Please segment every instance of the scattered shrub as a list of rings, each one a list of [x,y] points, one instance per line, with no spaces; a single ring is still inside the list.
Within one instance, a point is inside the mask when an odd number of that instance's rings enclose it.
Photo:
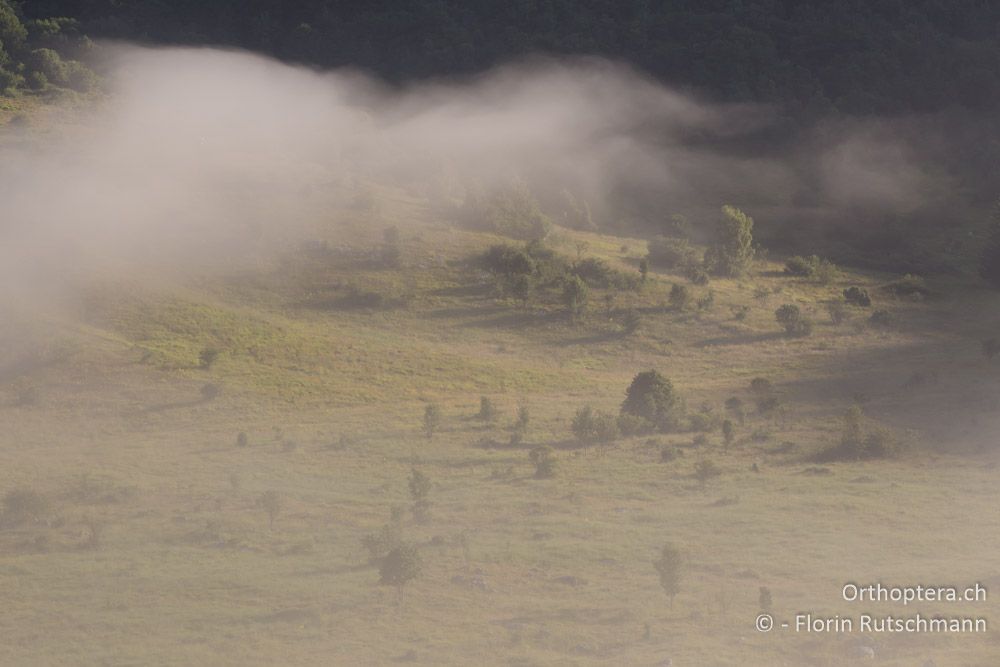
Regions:
[[[545,479],[553,477],[555,475],[557,464],[553,448],[544,445],[533,448],[529,454],[529,459],[535,468],[535,478],[540,479]]]
[[[393,548],[381,561],[379,566],[380,584],[385,585],[392,585],[402,588],[405,584],[419,576],[423,567],[422,560],[415,545],[403,542]]]
[[[698,411],[689,415],[690,430],[700,432],[710,432],[719,427],[720,422],[720,418],[709,405],[703,405]]]
[[[835,265],[828,260],[813,255],[807,258],[796,256],[790,258],[786,261],[784,272],[788,275],[805,277],[824,284],[830,283],[836,276],[837,271]]]
[[[621,322],[624,332],[630,335],[636,333],[641,326],[642,322],[642,317],[638,310],[634,309],[629,309],[623,314]]]
[[[692,248],[686,238],[672,238],[664,236],[659,236],[649,240],[647,258],[651,264],[669,269],[678,268],[682,269],[699,263],[697,251]]]
[[[655,426],[648,420],[638,415],[622,413],[617,417],[617,426],[619,431],[622,435],[627,437],[651,432]]]
[[[442,414],[440,408],[435,404],[430,404],[425,407],[423,419],[423,430],[425,435],[428,440],[432,439],[434,435],[441,426],[442,418]]]
[[[496,408],[490,399],[486,396],[481,396],[480,403],[480,409],[476,416],[477,419],[487,424],[495,422],[498,416],[498,413]]]
[[[995,338],[991,338],[982,341],[982,353],[988,360],[992,361],[995,356],[1000,352],[1000,342]]]
[[[733,421],[729,419],[725,419],[722,423],[722,431],[724,444],[727,449],[730,447],[734,440],[735,436],[735,429]]]
[[[739,321],[743,321],[750,312],[750,308],[745,305],[731,305],[730,308],[732,315],[733,319]]]
[[[867,290],[863,288],[855,286],[852,286],[844,290],[843,294],[847,303],[861,307],[870,307],[872,302]]]
[[[685,275],[690,282],[695,285],[702,286],[709,284],[710,280],[710,277],[708,273],[703,267],[696,265],[692,265],[685,270]]]
[[[369,562],[373,563],[382,559],[402,542],[402,521],[403,513],[401,508],[395,507],[391,510],[390,521],[376,533],[368,534],[362,539],[362,543],[369,555]]]
[[[615,417],[610,414],[594,410],[588,405],[579,409],[572,420],[571,427],[572,432],[577,439],[583,442],[594,442],[604,444],[610,444],[618,438],[618,428]]]
[[[236,440],[236,445],[239,447],[247,447],[249,443],[248,434],[242,431],[238,433]]]
[[[208,347],[201,350],[199,354],[199,366],[203,369],[209,369],[217,359],[220,353],[218,349]]]
[[[827,303],[826,308],[832,324],[837,325],[843,323],[847,318],[847,310],[844,301],[838,299]]]
[[[714,462],[709,459],[700,459],[695,466],[695,477],[703,486],[712,479],[721,475],[723,473]]]
[[[661,549],[660,558],[652,563],[658,575],[661,586],[668,597],[672,607],[675,596],[680,592],[681,573],[683,562],[680,552],[670,543],[666,543]]]
[[[714,304],[715,297],[713,291],[709,290],[703,297],[699,298],[696,304],[697,309],[702,312],[711,310]]]
[[[687,286],[674,283],[672,286],[669,297],[669,302],[672,307],[677,310],[683,310],[689,306],[693,298],[691,292]]]
[[[277,492],[272,490],[264,493],[258,498],[257,504],[267,513],[269,520],[269,526],[272,530],[276,519],[284,507],[284,498]]]
[[[798,306],[791,304],[784,304],[775,311],[775,317],[777,321],[785,330],[786,334],[793,336],[808,336],[812,330],[812,323],[810,319],[802,314]]]
[[[742,425],[745,421],[745,411],[743,401],[734,395],[726,400],[725,405],[727,412]]]
[[[410,494],[413,501],[413,513],[416,519],[422,522],[428,520],[430,507],[429,496],[432,486],[430,478],[425,474],[413,467],[408,483]]]
[[[793,256],[786,261],[784,269],[784,274],[800,277],[807,277],[811,275],[812,265],[809,260],[801,256]]]
[[[562,301],[571,315],[575,318],[579,316],[585,309],[587,304],[589,294],[589,290],[585,282],[577,276],[571,275],[564,280],[562,294]]]

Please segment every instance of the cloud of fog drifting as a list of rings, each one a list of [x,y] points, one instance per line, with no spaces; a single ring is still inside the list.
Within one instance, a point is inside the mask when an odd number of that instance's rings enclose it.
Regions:
[[[47,133],[29,129],[22,137],[7,133],[0,145],[0,276],[8,286],[73,275],[75,268],[118,266],[136,269],[206,263],[223,248],[230,252],[293,237],[299,221],[322,218],[326,210],[364,183],[382,183],[437,197],[459,198],[471,182],[488,187],[517,175],[541,191],[568,188],[589,200],[599,226],[632,216],[654,224],[675,212],[711,212],[727,201],[746,206],[765,225],[769,216],[818,215],[835,218],[839,211],[907,209],[929,192],[931,180],[904,140],[875,126],[845,125],[805,133],[794,143],[767,139],[773,113],[760,107],[709,105],[663,87],[623,67],[596,60],[530,62],[503,67],[471,81],[426,83],[394,90],[352,71],[315,72],[247,54],[205,49],[152,49],[112,47],[109,97],[81,122]]]

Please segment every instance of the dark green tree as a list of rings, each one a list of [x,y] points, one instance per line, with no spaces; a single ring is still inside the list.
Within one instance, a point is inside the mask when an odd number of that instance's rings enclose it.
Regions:
[[[716,274],[732,277],[741,277],[749,271],[756,252],[753,242],[753,233],[754,221],[750,216],[734,206],[725,205],[716,227],[714,241],[706,253],[705,260],[706,268]]]
[[[636,375],[626,392],[626,398],[621,407],[621,413],[640,417],[656,425],[662,430],[669,430],[677,427],[683,418],[684,410],[683,400],[675,390],[670,380],[662,376],[657,370],[649,370]]]

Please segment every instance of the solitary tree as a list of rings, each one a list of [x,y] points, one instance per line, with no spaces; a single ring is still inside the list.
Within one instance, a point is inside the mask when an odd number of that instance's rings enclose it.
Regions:
[[[662,547],[660,558],[652,564],[658,573],[661,586],[666,594],[670,599],[670,603],[672,608],[674,598],[680,590],[682,559],[680,552],[669,542]]]
[[[739,277],[746,274],[750,267],[755,255],[752,232],[754,223],[752,218],[739,209],[730,205],[722,206],[722,214],[716,228],[716,238],[706,253],[705,259],[706,267],[715,273],[726,276]]]
[[[677,426],[683,415],[683,402],[670,381],[655,370],[638,373],[626,391],[626,398],[621,407],[621,413],[640,417],[656,425],[663,430],[668,430]]]

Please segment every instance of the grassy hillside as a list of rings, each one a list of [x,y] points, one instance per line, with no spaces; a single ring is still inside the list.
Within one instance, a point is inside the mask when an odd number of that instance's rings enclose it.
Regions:
[[[0,585],[5,591],[0,664],[188,665],[361,664],[654,665],[847,665],[857,661],[859,641],[874,648],[879,665],[995,665],[1000,654],[995,634],[959,636],[757,633],[759,587],[771,589],[775,616],[905,611],[892,604],[862,610],[839,599],[843,583],[1000,585],[1000,540],[995,439],[997,375],[979,351],[1000,316],[995,295],[964,284],[932,283],[924,299],[895,297],[886,286],[899,276],[839,272],[828,284],[786,276],[779,261],[757,262],[748,278],[698,285],[655,267],[639,290],[593,289],[582,317],[569,318],[556,290],[538,290],[526,305],[496,295],[493,282],[472,260],[500,238],[447,225],[423,200],[398,191],[377,190],[378,206],[334,211],[301,242],[279,244],[253,259],[170,280],[92,279],[65,309],[9,303],[0,330],[0,379],[8,390],[0,409],[0,491],[33,491],[28,501],[8,498],[0,533]],[[585,404],[616,414],[633,375],[652,367],[671,379],[691,411],[726,417],[726,399],[740,397],[748,413],[727,448],[718,427],[625,437],[605,446],[580,444],[569,429],[574,412]],[[855,402],[906,447],[891,460],[815,463],[816,452],[840,441],[845,410]],[[400,590],[382,585],[362,541],[387,525],[396,506],[403,538],[417,544],[424,566],[421,575]],[[595,257],[625,274],[636,274],[646,242],[556,228],[547,245],[570,259]],[[651,564],[668,540],[684,557],[679,595],[670,603]],[[875,303],[834,325],[824,306],[853,284],[868,289]],[[811,336],[788,337],[775,321],[774,310],[793,303],[816,322]],[[407,481],[415,468],[430,477],[429,517],[414,516]],[[918,611],[993,617],[998,608],[992,600],[970,605],[923,604]],[[528,451],[537,445],[552,446],[558,470],[552,479],[536,479]],[[403,256],[391,269],[378,259],[385,226],[399,226]],[[669,302],[672,284],[687,284],[695,301],[713,293],[711,306],[678,308]],[[777,402],[761,415],[750,387],[754,378],[768,379]],[[522,442],[511,442],[509,426],[522,405],[531,416]],[[430,403],[441,407],[442,425],[429,439],[421,420]],[[500,409],[492,425],[475,419],[483,395]],[[694,471],[705,460],[721,473],[700,482]],[[633,334],[622,325],[631,310],[641,318]],[[891,313],[886,325],[868,321],[875,309]]]

